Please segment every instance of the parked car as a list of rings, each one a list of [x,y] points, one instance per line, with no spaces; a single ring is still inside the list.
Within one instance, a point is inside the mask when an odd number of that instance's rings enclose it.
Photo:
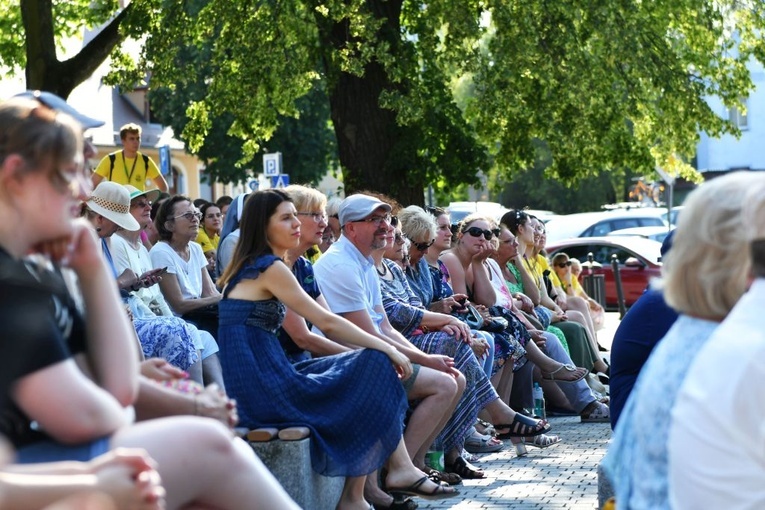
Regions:
[[[605,301],[608,308],[618,308],[616,285],[611,264],[612,254],[617,256],[626,306],[631,306],[643,293],[652,279],[661,276],[660,250],[661,244],[657,241],[631,236],[608,236],[606,237],[576,238],[550,243],[546,247],[550,260],[559,252],[565,252],[569,257],[579,259],[585,266],[590,252],[593,256],[593,260],[602,266],[593,268],[593,274],[603,274],[605,278]],[[580,276],[580,281],[584,286],[584,278],[590,271],[585,268]]]
[[[670,213],[664,212],[663,217],[666,221],[668,221],[671,225],[676,226],[680,214],[684,207],[685,206],[676,206],[672,208]]]
[[[676,227],[672,226],[668,227],[662,226],[647,226],[643,227],[636,227],[617,230],[610,232],[607,236],[631,236],[640,237],[653,240],[662,243],[667,236]]]
[[[556,216],[546,223],[547,238],[549,243],[555,242],[570,238],[606,236],[612,231],[635,227],[652,226],[662,226],[667,227],[667,222],[661,217],[665,210],[657,208],[638,208],[629,210],[617,209],[599,212],[590,212]]]
[[[469,215],[476,212],[481,213],[498,220],[507,210],[504,206],[495,202],[479,201],[451,202],[447,208],[450,215],[451,223],[456,224]]]
[[[547,210],[529,209],[525,209],[525,212],[530,215],[534,216],[544,223],[548,222],[552,219],[558,215],[551,211]]]

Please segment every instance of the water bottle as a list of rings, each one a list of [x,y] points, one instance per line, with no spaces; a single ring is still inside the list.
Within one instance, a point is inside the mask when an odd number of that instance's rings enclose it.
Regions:
[[[544,396],[543,391],[539,384],[535,381],[533,389],[534,409],[534,415],[540,418],[544,419],[546,418]]]

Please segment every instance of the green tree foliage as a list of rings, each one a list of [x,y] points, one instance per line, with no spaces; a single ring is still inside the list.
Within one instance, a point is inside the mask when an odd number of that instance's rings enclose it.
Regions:
[[[478,143],[486,147],[500,173],[509,175],[534,165],[536,141],[543,141],[553,156],[546,175],[568,183],[607,170],[649,172],[658,164],[673,171],[688,170],[681,162],[693,154],[700,129],[714,136],[736,130],[712,112],[704,98],[718,94],[727,105],[734,105],[753,88],[745,63],[753,56],[765,61],[765,47],[758,31],[765,26],[761,1],[659,0],[648,2],[629,0],[515,0],[436,0],[426,3],[395,0],[275,0],[259,2],[212,0],[191,20],[197,42],[214,37],[214,70],[208,95],[190,108],[189,139],[201,141],[209,130],[212,112],[228,111],[235,117],[231,133],[248,138],[251,152],[273,133],[279,116],[295,114],[294,99],[306,93],[320,74],[326,78],[341,161],[349,188],[378,188],[406,201],[421,202],[424,184],[442,179],[453,185],[474,182],[476,171],[489,165]],[[167,67],[175,47],[163,40],[147,53],[155,63],[155,73],[171,84],[179,69]],[[452,92],[457,80],[468,81],[475,92],[463,111],[457,107]]]
[[[436,0],[425,2],[390,0],[210,0],[203,3],[150,0],[135,0],[107,26],[111,29],[118,19],[119,31],[88,51],[94,54],[114,49],[113,39],[147,32],[144,58],[156,82],[172,89],[179,77],[199,70],[178,64],[178,50],[211,44],[205,96],[188,104],[184,136],[193,149],[202,147],[218,116],[231,116],[227,134],[244,139],[244,158],[254,158],[284,117],[298,117],[297,99],[307,94],[316,82],[324,79],[347,189],[369,188],[387,192],[403,202],[422,203],[424,185],[441,179],[453,186],[474,182],[477,169],[511,175],[534,164],[536,143],[541,140],[553,155],[546,176],[569,182],[604,171],[649,173],[657,164],[671,171],[685,171],[701,129],[713,136],[737,130],[711,111],[704,98],[718,95],[727,106],[734,106],[753,89],[746,63],[751,57],[765,62],[765,4],[759,0]],[[10,29],[3,31],[3,64],[26,64],[30,85],[65,93],[97,59],[61,62],[51,57],[54,38],[71,27],[94,22],[113,2],[23,0],[2,17],[3,28],[24,25],[26,62],[7,40],[16,37]],[[457,107],[452,90],[462,81],[475,92],[464,108]],[[124,55],[117,54],[117,63],[133,71]],[[63,87],[43,80],[68,81]],[[84,12],[85,6],[95,6],[93,15]]]
[[[0,67],[5,69],[7,75],[24,68],[27,88],[51,91],[66,99],[74,88],[90,76],[111,53],[119,61],[130,62],[119,52],[119,45],[127,36],[139,37],[151,28],[151,20],[156,18],[153,0],[133,1],[124,9],[118,11],[118,2],[114,0],[20,0],[16,2],[9,0],[0,0]],[[61,61],[58,54],[63,39],[81,35],[84,28],[101,27],[100,31],[76,55]]]
[[[245,156],[243,149],[244,139],[230,134],[235,117],[229,113],[213,116],[210,129],[195,153],[206,165],[203,178],[211,182],[241,182],[262,171],[262,152],[283,152],[283,172],[288,173],[293,182],[317,184],[330,168],[337,166],[336,143],[329,122],[329,104],[321,82],[316,82],[308,93],[296,101],[297,117],[283,116],[278,120],[278,127],[270,140],[252,157]],[[198,47],[188,46],[177,53],[177,65],[197,72],[179,75],[172,87],[153,87],[149,95],[153,113],[161,123],[172,126],[176,133],[184,133],[189,120],[185,112],[190,104],[204,98],[208,85],[206,77],[212,74],[210,66],[210,44],[203,44]]]

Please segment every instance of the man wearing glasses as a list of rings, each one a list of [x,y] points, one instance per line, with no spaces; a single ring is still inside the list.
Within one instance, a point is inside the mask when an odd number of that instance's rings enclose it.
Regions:
[[[371,252],[385,247],[391,226],[391,206],[369,195],[357,194],[345,199],[340,206],[338,216],[342,235],[314,265],[314,271],[319,287],[331,310],[366,331],[386,341],[408,357],[413,363],[413,376],[402,382],[410,400],[420,401],[410,418],[404,437],[410,457],[424,453],[450,416],[464,388],[464,378],[453,366],[453,360],[445,356],[427,354],[415,347],[390,324],[384,310],[379,281],[371,256]],[[367,483],[366,496],[376,501],[382,497],[374,483]]]

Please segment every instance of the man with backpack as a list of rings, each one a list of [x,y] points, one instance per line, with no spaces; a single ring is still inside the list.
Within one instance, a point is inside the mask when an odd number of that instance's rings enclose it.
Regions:
[[[160,191],[167,192],[168,184],[160,172],[155,162],[148,156],[139,152],[141,141],[141,126],[132,123],[121,126],[120,135],[123,146],[123,150],[110,153],[101,160],[92,177],[94,188],[104,179],[120,184],[129,184],[144,192],[146,180],[150,179]]]

